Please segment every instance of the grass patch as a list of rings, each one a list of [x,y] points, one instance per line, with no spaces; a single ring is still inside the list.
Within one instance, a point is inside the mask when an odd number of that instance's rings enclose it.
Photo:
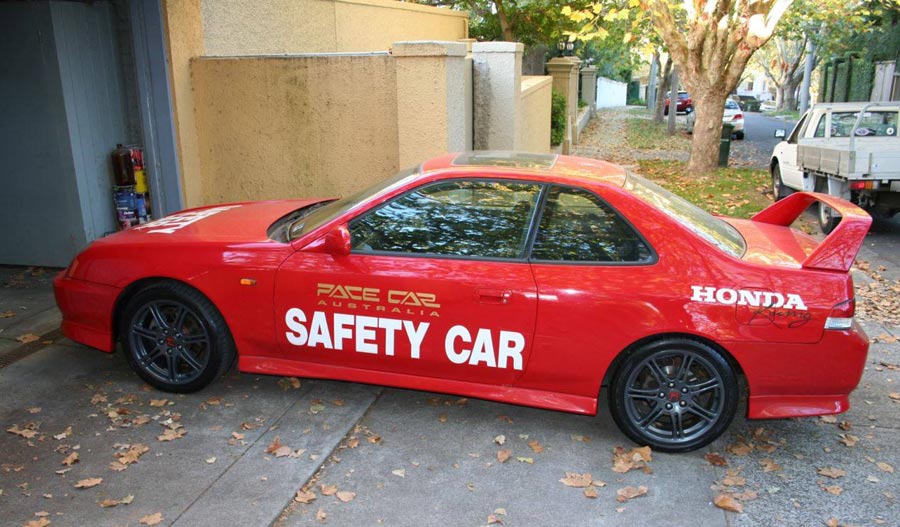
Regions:
[[[639,161],[639,173],[684,198],[712,213],[746,219],[774,202],[769,186],[769,177],[766,170],[738,168],[720,168],[713,174],[706,176],[695,176],[687,174],[687,164],[680,161]]]
[[[801,114],[797,111],[787,110],[778,110],[780,111],[763,112],[764,115],[771,117],[777,117],[782,116],[787,118],[791,120],[799,120]]]
[[[677,124],[676,134],[668,136],[666,123],[657,123],[649,119],[629,118],[626,121],[626,142],[632,149],[644,150],[688,151],[690,147],[690,140],[680,131],[681,123]]]

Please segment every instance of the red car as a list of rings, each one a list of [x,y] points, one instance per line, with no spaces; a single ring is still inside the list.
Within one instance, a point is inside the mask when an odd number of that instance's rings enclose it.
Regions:
[[[678,91],[678,99],[676,103],[676,113],[682,113],[687,112],[689,108],[692,109],[692,100],[689,95],[687,91]],[[669,96],[665,100],[664,114],[668,115],[670,100]]]
[[[67,337],[111,353],[119,343],[139,377],[162,391],[187,392],[200,389],[225,372],[236,356],[242,372],[336,379],[442,392],[583,414],[596,414],[601,385],[607,385],[609,408],[622,431],[634,441],[665,451],[687,451],[707,444],[724,431],[737,411],[739,375],[748,380],[750,419],[843,413],[863,371],[869,341],[854,320],[854,287],[848,271],[872,219],[860,209],[843,200],[820,194],[794,193],[747,220],[715,217],[641,177],[606,162],[561,156],[484,152],[443,156],[342,200],[292,200],[220,205],[189,210],[96,241],[54,280]],[[817,199],[844,216],[837,228],[821,243],[788,225]]]

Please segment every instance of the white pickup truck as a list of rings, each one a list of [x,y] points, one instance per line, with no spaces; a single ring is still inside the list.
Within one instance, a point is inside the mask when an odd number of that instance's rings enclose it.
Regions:
[[[900,102],[880,103],[819,103],[803,115],[789,136],[775,147],[769,164],[775,198],[780,199],[796,191],[812,191],[825,193],[852,201],[877,217],[890,217],[900,211],[900,137],[898,133],[898,116],[900,112]],[[818,212],[819,223],[824,233],[830,233],[840,220],[828,206],[820,206]],[[784,139],[787,133],[782,129],[775,131],[775,137]]]

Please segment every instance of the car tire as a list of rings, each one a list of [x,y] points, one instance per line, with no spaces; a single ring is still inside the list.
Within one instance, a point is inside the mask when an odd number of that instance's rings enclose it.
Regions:
[[[674,337],[653,341],[641,346],[623,358],[614,375],[609,390],[608,398],[611,415],[622,432],[636,443],[664,452],[685,452],[700,448],[715,440],[727,429],[735,415],[739,396],[738,383],[734,371],[723,355],[712,346],[692,338]]]
[[[839,215],[835,215],[832,209],[823,203],[817,201],[816,206],[816,214],[820,228],[824,234],[828,235],[833,231],[840,222],[841,218]],[[817,192],[827,194],[827,181],[823,178],[818,178],[815,188]]]
[[[776,201],[778,201],[788,196],[793,193],[793,190],[785,186],[781,176],[780,165],[776,162],[771,170],[773,195]]]
[[[180,393],[190,393],[201,389],[225,373],[234,361],[236,350],[230,333],[222,315],[205,296],[187,285],[175,282],[161,282],[140,291],[129,300],[123,313],[119,334],[128,361],[133,370],[147,383],[162,391]]]
[[[745,133],[742,131],[738,131],[740,132],[736,132],[735,135],[736,140],[743,140],[745,136]]]

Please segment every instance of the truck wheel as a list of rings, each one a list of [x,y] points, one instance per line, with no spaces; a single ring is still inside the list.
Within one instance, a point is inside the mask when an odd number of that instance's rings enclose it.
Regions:
[[[793,193],[793,190],[786,187],[783,183],[780,170],[780,165],[776,162],[771,171],[772,179],[772,184],[773,194],[776,201],[780,200]]]
[[[839,223],[842,217],[834,213],[833,209],[818,201],[817,206],[817,215],[819,226],[824,234],[830,234]],[[820,178],[816,184],[816,192],[827,194],[827,182],[823,179]]]
[[[740,131],[735,133],[735,139],[738,140],[742,140],[745,138],[745,134],[744,131]]]

